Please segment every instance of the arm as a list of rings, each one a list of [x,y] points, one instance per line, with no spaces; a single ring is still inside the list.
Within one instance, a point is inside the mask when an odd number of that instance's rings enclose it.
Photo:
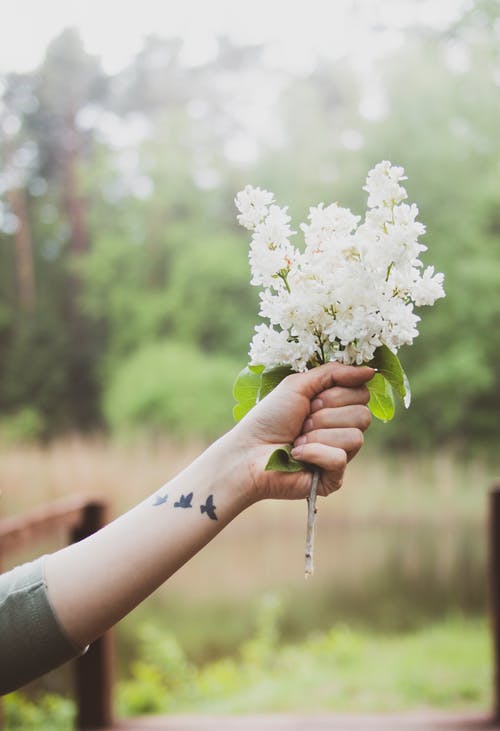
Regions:
[[[123,617],[185,563],[237,515],[253,503],[265,498],[301,499],[307,496],[310,488],[311,472],[289,474],[263,471],[267,460],[277,446],[296,441],[297,457],[322,468],[318,494],[325,495],[340,487],[347,460],[357,452],[362,443],[362,430],[369,424],[368,393],[362,384],[374,374],[371,369],[329,364],[304,373],[290,376],[250,412],[237,426],[215,443],[185,470],[147,499],[92,536],[49,556],[46,563],[46,575],[49,597],[56,614],[70,639],[79,646],[86,645]]]

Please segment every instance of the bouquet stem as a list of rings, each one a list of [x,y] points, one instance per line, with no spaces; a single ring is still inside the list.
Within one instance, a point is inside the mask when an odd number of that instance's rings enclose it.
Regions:
[[[314,570],[313,554],[314,550],[314,529],[316,509],[316,504],[317,490],[319,479],[319,469],[315,468],[313,474],[311,488],[309,496],[307,499],[308,503],[308,509],[307,526],[305,552],[305,577],[313,576]]]

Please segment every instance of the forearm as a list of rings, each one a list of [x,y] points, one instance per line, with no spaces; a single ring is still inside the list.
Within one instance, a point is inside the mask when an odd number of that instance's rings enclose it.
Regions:
[[[374,373],[369,368],[342,366],[332,363],[286,379],[257,405],[234,429],[213,445],[185,470],[142,503],[94,535],[47,558],[46,577],[50,601],[60,622],[71,640],[80,646],[86,645],[123,617],[185,563],[239,513],[254,501],[267,498],[304,499],[310,492],[311,472],[283,473],[264,470],[265,466],[276,446],[291,443],[302,433],[307,443],[301,443],[301,459],[321,469],[320,494],[326,495],[340,487],[348,453],[351,457],[360,448],[362,437],[359,427],[366,428],[367,390],[358,388]],[[310,403],[319,396],[315,403],[314,414]]]
[[[230,433],[214,444],[184,471],[144,501],[92,536],[49,556],[46,563],[46,574],[49,597],[60,622],[72,640],[82,646],[92,641],[136,606],[214,537],[219,531],[252,502],[248,470],[232,443]]]

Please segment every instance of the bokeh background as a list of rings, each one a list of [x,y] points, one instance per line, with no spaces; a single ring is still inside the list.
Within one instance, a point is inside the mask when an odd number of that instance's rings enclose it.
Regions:
[[[273,504],[254,508],[120,626],[118,638],[121,713],[173,710],[380,709],[419,707],[483,707],[489,703],[490,660],[486,617],[485,526],[486,492],[497,476],[500,402],[500,7],[498,0],[418,0],[269,2],[97,3],[22,0],[2,11],[0,46],[0,514],[11,514],[74,492],[107,495],[116,514],[153,491],[232,424],[232,381],[245,364],[259,300],[249,284],[248,237],[235,221],[234,194],[248,183],[273,190],[280,205],[288,204],[296,228],[313,203],[338,201],[362,214],[367,200],[362,188],[368,169],[384,158],[406,168],[409,199],[418,203],[429,249],[422,259],[445,273],[446,298],[423,312],[419,340],[400,354],[412,384],[413,405],[388,425],[374,424],[341,492],[319,507],[317,576],[304,586],[302,558],[305,506]],[[28,711],[64,728],[72,712],[63,675],[57,673],[10,701],[10,728],[28,728]],[[61,694],[42,702],[45,692]]]

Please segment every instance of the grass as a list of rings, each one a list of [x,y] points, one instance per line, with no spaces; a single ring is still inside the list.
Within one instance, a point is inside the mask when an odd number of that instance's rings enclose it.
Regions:
[[[486,709],[490,700],[490,669],[488,640],[484,624],[451,620],[441,624],[404,635],[381,635],[352,631],[345,627],[338,628],[300,644],[281,647],[269,661],[267,673],[242,661],[235,666],[237,685],[228,693],[213,683],[214,669],[209,666],[202,674],[200,683],[205,692],[193,708],[190,703],[181,706],[182,710],[235,713],[249,711],[295,711],[312,712],[320,710],[363,712],[381,712],[423,708]]]
[[[341,625],[297,643],[280,644],[272,605],[262,609],[254,636],[241,645],[236,656],[228,657],[200,666],[191,665],[173,638],[150,628],[142,637],[142,660],[135,664],[132,679],[121,684],[119,693],[122,712],[127,715],[145,712],[182,712],[217,713],[346,711],[353,712],[390,712],[411,709],[485,710],[489,707],[491,666],[488,631],[483,621],[452,617],[414,632],[388,635],[354,630]]]
[[[333,626],[328,632],[313,635],[303,642],[281,644],[276,629],[278,603],[268,602],[261,609],[255,635],[240,646],[236,655],[201,665],[191,664],[174,637],[155,626],[144,625],[139,633],[140,657],[133,665],[131,677],[118,684],[118,713],[119,717],[158,713],[242,714],[267,712],[314,713],[321,712],[386,713],[413,710],[487,711],[491,703],[491,661],[487,626],[484,621],[452,617],[414,632],[387,635],[353,630],[344,625]],[[29,701],[21,692],[5,698],[5,731],[70,731],[75,708],[67,699],[51,695]]]

